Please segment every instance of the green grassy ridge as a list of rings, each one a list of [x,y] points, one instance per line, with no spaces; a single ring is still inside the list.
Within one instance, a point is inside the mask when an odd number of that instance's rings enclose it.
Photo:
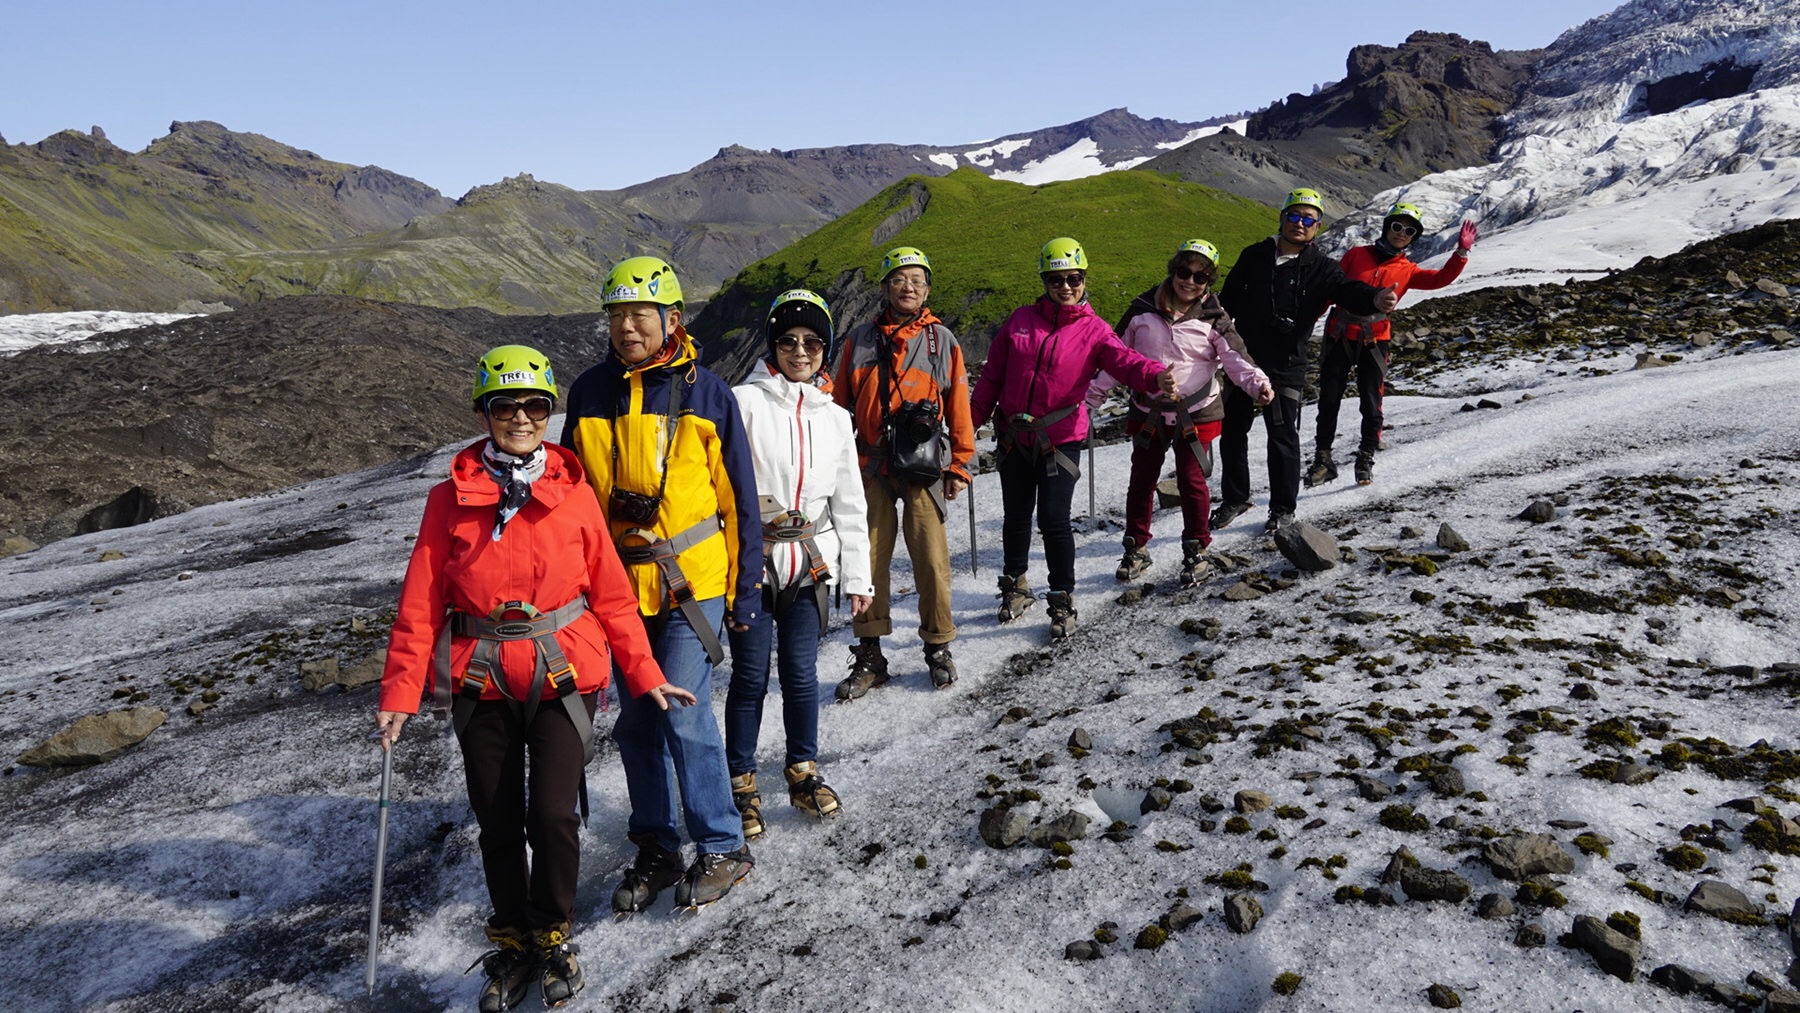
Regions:
[[[1267,206],[1214,188],[1151,172],[1117,172],[1035,186],[993,179],[967,167],[942,177],[910,177],[886,189],[860,207],[793,244],[754,263],[727,282],[713,302],[738,318],[696,321],[696,331],[730,342],[755,329],[756,319],[736,307],[749,307],[759,314],[773,294],[794,286],[843,295],[847,286],[871,287],[883,253],[899,245],[923,249],[934,264],[931,304],[953,329],[983,349],[987,338],[1013,309],[1043,294],[1036,267],[1039,249],[1050,238],[1069,235],[1081,242],[1093,265],[1089,272],[1089,297],[1102,318],[1116,319],[1136,295],[1164,276],[1167,259],[1187,238],[1204,238],[1218,246],[1227,268],[1242,248],[1272,233],[1275,213]],[[875,240],[879,226],[910,204],[921,189],[928,197],[917,219],[883,240]]]

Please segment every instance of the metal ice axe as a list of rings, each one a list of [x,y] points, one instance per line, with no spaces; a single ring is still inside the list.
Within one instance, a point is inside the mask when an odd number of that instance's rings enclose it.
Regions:
[[[1087,478],[1089,505],[1088,515],[1091,521],[1097,517],[1095,494],[1095,453],[1093,436],[1090,432],[1087,449],[1088,453],[1088,471]]]
[[[974,482],[972,478],[965,491],[968,501],[969,531],[971,576],[978,576],[978,550],[976,538],[976,511],[974,501]]]
[[[387,838],[389,807],[389,793],[392,764],[392,747],[379,730],[374,736],[381,739],[383,758],[380,782],[377,830],[365,984],[371,997],[375,990],[379,944],[381,900],[383,886],[385,851]]]

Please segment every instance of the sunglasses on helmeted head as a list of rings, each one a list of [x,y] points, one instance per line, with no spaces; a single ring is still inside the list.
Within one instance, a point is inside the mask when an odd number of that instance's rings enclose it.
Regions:
[[[1046,274],[1042,276],[1045,284],[1051,288],[1078,288],[1084,284],[1084,274],[1080,272],[1072,272],[1067,274]]]
[[[1418,227],[1401,221],[1393,221],[1388,224],[1388,229],[1393,232],[1409,237],[1416,236],[1420,231]]]
[[[1309,228],[1317,224],[1321,220],[1316,216],[1312,216],[1292,211],[1283,213],[1283,220],[1289,223],[1299,224],[1303,227]]]
[[[1214,279],[1214,273],[1204,268],[1190,270],[1179,266],[1172,269],[1171,274],[1176,280],[1185,281],[1191,281],[1197,284],[1210,284]]]
[[[553,399],[545,396],[534,396],[523,399],[516,399],[508,397],[492,397],[487,403],[486,410],[490,418],[499,421],[509,421],[515,418],[519,411],[523,411],[529,421],[545,421],[551,413],[554,405]]]
[[[826,348],[826,342],[817,336],[804,338],[804,341],[793,334],[785,334],[774,339],[776,348],[787,351],[792,351],[804,345],[805,350],[810,354],[819,354]]]

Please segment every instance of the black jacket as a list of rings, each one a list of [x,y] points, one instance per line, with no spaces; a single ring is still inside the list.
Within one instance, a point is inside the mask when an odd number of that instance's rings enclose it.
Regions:
[[[1219,294],[1220,302],[1235,322],[1251,357],[1277,386],[1299,387],[1303,383],[1309,357],[1309,337],[1320,316],[1334,303],[1360,316],[1376,315],[1374,301],[1379,289],[1346,277],[1338,263],[1309,243],[1296,258],[1276,267],[1277,244],[1272,236],[1245,249],[1238,257]]]

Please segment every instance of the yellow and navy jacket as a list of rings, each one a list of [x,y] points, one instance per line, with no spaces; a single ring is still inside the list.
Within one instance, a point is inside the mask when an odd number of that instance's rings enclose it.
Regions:
[[[560,442],[575,451],[596,493],[615,541],[635,530],[667,541],[705,522],[719,523],[722,530],[679,553],[677,562],[696,599],[725,596],[728,615],[740,623],[754,619],[761,606],[762,553],[760,515],[751,454],[735,398],[724,381],[702,366],[692,338],[679,325],[671,336],[673,355],[628,368],[610,349],[603,360],[583,373],[569,390],[565,423]],[[626,565],[643,615],[665,612],[673,603],[655,563]],[[614,488],[652,497],[662,488],[662,500],[651,524],[637,525],[617,515],[611,498]],[[680,384],[679,418],[669,418],[674,384]]]

